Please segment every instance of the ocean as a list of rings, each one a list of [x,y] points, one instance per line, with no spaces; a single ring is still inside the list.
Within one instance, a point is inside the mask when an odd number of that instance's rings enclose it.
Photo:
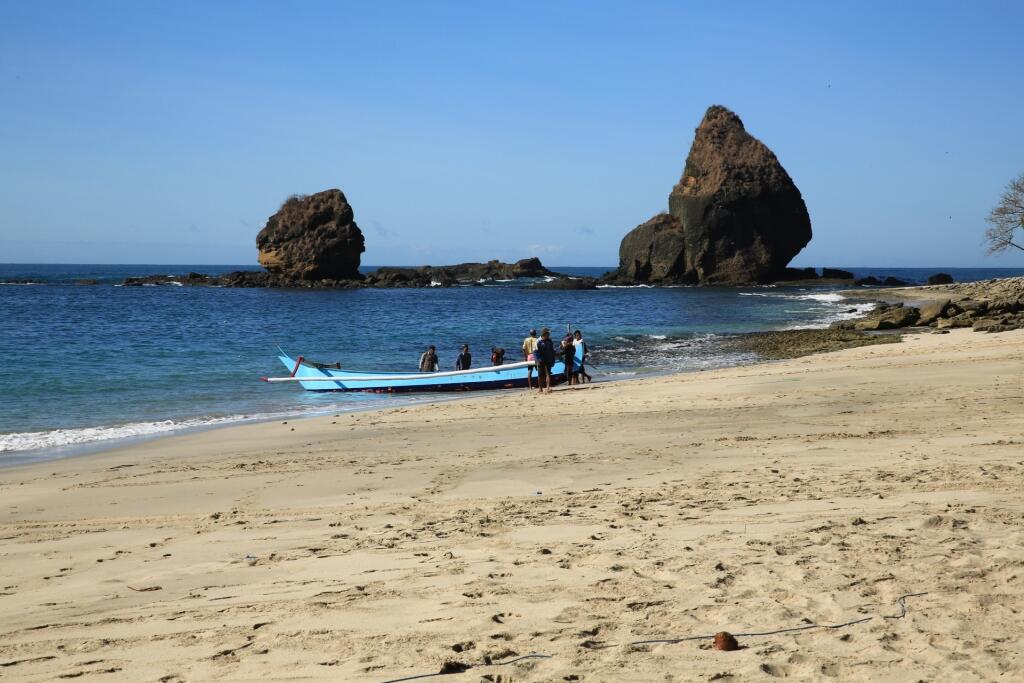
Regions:
[[[31,280],[42,284],[0,284],[0,350],[8,365],[0,377],[0,465],[73,455],[118,445],[122,440],[232,423],[386,407],[439,400],[437,395],[311,394],[291,385],[261,383],[260,377],[288,373],[275,357],[277,344],[291,354],[362,370],[415,371],[419,355],[428,344],[436,344],[443,369],[452,369],[460,344],[470,344],[475,366],[488,365],[491,345],[505,347],[508,360],[518,360],[520,343],[531,327],[549,327],[558,334],[570,324],[582,330],[592,351],[592,371],[598,381],[632,378],[674,371],[694,371],[753,362],[758,358],[732,350],[722,340],[742,332],[827,326],[830,322],[859,314],[865,304],[846,301],[830,287],[666,288],[604,288],[593,291],[532,290],[522,281],[450,288],[331,290],[242,289],[164,286],[120,287],[124,277],[150,274],[221,273],[253,266],[137,265],[17,265],[0,265],[0,283]],[[877,269],[851,267],[857,275],[893,276],[918,282],[941,270],[964,282],[1024,274],[1024,269]],[[599,275],[612,268],[551,268],[574,275]],[[96,285],[74,284],[89,279]]]

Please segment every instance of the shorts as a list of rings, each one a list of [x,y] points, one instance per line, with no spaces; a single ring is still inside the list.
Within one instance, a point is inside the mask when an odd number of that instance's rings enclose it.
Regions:
[[[551,367],[539,359],[536,363],[536,367],[539,378],[551,375]]]

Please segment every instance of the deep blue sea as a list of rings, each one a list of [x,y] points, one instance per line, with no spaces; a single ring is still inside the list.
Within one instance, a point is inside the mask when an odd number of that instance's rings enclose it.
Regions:
[[[44,284],[0,285],[0,351],[7,368],[0,374],[0,465],[81,452],[82,449],[117,445],[119,439],[247,420],[384,407],[439,397],[307,393],[294,385],[261,383],[260,376],[288,374],[276,359],[276,344],[292,354],[327,362],[339,360],[349,369],[415,371],[419,355],[427,344],[436,344],[444,370],[453,367],[458,346],[468,342],[474,354],[474,365],[487,365],[492,344],[504,347],[516,361],[521,341],[530,328],[548,326],[561,332],[569,322],[583,331],[591,349],[596,380],[633,377],[666,371],[688,371],[753,362],[756,358],[723,349],[721,340],[730,333],[817,326],[855,314],[852,305],[828,288],[603,288],[596,291],[528,290],[526,281],[456,288],[330,290],[329,291],[160,286],[118,287],[124,277],[154,273],[218,273],[252,266],[0,265],[0,283],[28,279]],[[940,270],[953,274],[961,282],[1024,274],[1024,269],[851,269],[858,275],[894,276],[919,281]],[[574,275],[599,275],[611,268],[553,268]],[[96,279],[99,285],[74,285],[77,280]]]

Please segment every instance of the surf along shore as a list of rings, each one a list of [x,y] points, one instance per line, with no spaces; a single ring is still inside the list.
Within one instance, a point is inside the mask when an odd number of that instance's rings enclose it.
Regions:
[[[523,392],[418,407],[225,428],[140,443],[111,452],[0,470],[0,675],[13,680],[49,680],[61,677],[166,681],[294,678],[381,681],[451,670],[444,680],[743,680],[779,677],[883,680],[1020,678],[1024,670],[1024,329],[990,336],[957,329],[946,335],[910,334],[903,341],[755,365],[568,390],[541,397]],[[632,645],[635,641],[762,632],[865,620],[845,627],[739,637],[739,651],[713,651],[710,640]]]

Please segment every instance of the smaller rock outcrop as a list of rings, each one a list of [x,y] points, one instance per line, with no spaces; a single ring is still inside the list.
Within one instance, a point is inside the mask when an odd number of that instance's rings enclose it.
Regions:
[[[914,325],[919,319],[920,313],[918,308],[900,305],[881,306],[876,310],[876,314],[854,321],[853,329],[867,331],[893,329],[897,329]]]
[[[779,277],[778,282],[800,282],[815,281],[819,279],[816,269],[812,267],[802,268],[798,268],[786,267]]]
[[[339,189],[331,189],[306,196],[294,196],[285,201],[277,213],[270,217],[256,239],[259,263],[271,274],[298,281],[326,280],[359,280],[361,276],[358,270],[362,254],[365,249],[363,235],[354,220],[354,213],[345,196]]]
[[[530,289],[561,290],[592,290],[597,288],[597,279],[590,277],[566,277],[562,276],[551,280],[538,282],[531,285]]]
[[[434,287],[513,280],[521,278],[552,277],[559,275],[545,267],[538,258],[532,257],[512,264],[494,260],[484,263],[468,263],[446,266],[399,267],[382,267],[366,276],[364,284],[375,287]]]
[[[951,284],[955,282],[954,278],[950,274],[941,272],[932,275],[927,278],[927,285],[938,285]]]
[[[822,278],[827,279],[854,279],[854,275],[852,272],[840,269],[825,267],[822,271]]]

